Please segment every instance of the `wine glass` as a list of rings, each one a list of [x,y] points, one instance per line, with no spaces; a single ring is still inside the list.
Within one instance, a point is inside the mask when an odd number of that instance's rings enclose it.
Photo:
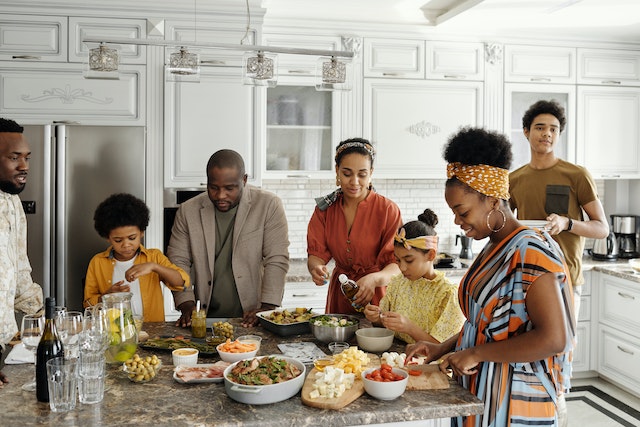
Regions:
[[[25,348],[34,354],[34,366],[35,364],[35,356],[37,348],[43,333],[44,325],[44,319],[42,316],[34,315],[26,315],[22,318],[21,331],[21,340]],[[36,387],[35,374],[35,369],[32,381],[25,383],[22,387],[23,390],[28,391],[35,391]]]
[[[55,322],[58,335],[63,343],[65,359],[76,359],[79,355],[79,335],[83,329],[83,316],[81,312],[77,311],[66,311],[57,317]]]

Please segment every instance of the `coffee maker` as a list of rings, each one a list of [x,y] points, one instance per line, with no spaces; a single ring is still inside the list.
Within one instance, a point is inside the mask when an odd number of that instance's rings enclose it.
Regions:
[[[637,227],[640,221],[640,217],[635,215],[625,215],[615,214],[611,216],[612,224],[612,228],[618,242],[619,258],[635,258],[640,257],[637,246]]]

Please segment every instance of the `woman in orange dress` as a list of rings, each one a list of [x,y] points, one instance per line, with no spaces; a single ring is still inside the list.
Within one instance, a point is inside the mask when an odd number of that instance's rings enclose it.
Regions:
[[[359,289],[353,302],[363,307],[370,302],[377,305],[384,294],[384,290],[391,277],[401,273],[394,259],[394,236],[402,221],[399,208],[394,202],[376,193],[371,184],[375,154],[373,147],[366,139],[354,138],[341,142],[336,149],[335,164],[337,190],[330,194],[316,199],[317,205],[308,225],[307,239],[308,268],[314,282],[319,286],[329,284],[326,313],[354,314],[356,310],[341,292],[338,277],[343,274],[357,282]],[[329,272],[327,265],[331,259],[335,260],[334,272]]]

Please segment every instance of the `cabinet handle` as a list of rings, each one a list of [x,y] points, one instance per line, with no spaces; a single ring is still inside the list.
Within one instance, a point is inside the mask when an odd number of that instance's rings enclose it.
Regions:
[[[622,176],[619,174],[601,174],[600,177],[603,178],[619,178]]]
[[[632,295],[625,293],[621,292],[617,292],[619,293],[617,294],[623,298],[634,300],[635,300],[635,297]]]
[[[551,82],[551,78],[539,77],[537,78],[531,78],[530,81],[535,82]]]
[[[310,294],[292,294],[293,297],[311,297],[320,296],[320,294],[318,293],[312,293]]]
[[[288,177],[286,178],[311,178],[310,175],[298,174],[291,174],[286,176]]]
[[[611,84],[620,85],[621,83],[621,81],[609,80],[605,81],[602,81],[602,84]]]
[[[385,76],[403,76],[404,74],[405,73],[391,72],[383,72],[382,75]]]
[[[25,59],[36,60],[40,60],[41,58],[40,56],[26,55],[15,55],[11,57],[13,58],[11,59]]]
[[[211,59],[213,60],[204,60],[200,61],[200,64],[219,65],[226,65],[226,61],[220,60],[215,60]]]
[[[288,73],[293,74],[311,74],[311,71],[307,70],[297,70],[293,69],[295,70],[288,70]]]
[[[621,351],[628,354],[633,355],[634,355],[634,352],[626,349],[618,345],[617,348]]]
[[[464,75],[444,75],[444,78],[451,79],[466,79],[466,76]]]

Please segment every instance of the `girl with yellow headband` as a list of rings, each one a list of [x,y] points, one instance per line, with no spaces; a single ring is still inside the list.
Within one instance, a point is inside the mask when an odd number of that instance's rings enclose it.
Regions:
[[[483,426],[538,425],[557,426],[563,393],[569,388],[571,352],[575,341],[575,319],[573,313],[573,295],[567,268],[560,248],[546,231],[526,227],[519,223],[508,206],[508,171],[512,160],[511,145],[504,135],[475,128],[466,128],[451,137],[444,151],[444,158],[448,162],[445,198],[454,215],[455,222],[467,236],[477,240],[487,239],[487,244],[473,262],[459,285],[459,302],[466,319],[460,332],[439,345],[423,341],[407,346],[407,359],[419,353],[427,356],[429,361],[442,359],[441,371],[451,370],[458,382],[483,401],[485,408],[481,415],[452,418],[452,426],[478,427]]]
[[[399,230],[394,239],[394,252],[396,261],[402,273],[393,277],[388,285],[386,294],[382,299],[379,306],[368,304],[364,312],[366,318],[375,324],[380,324],[395,332],[396,337],[410,343],[422,340],[439,343],[458,333],[464,320],[457,298],[457,286],[449,281],[442,272],[434,268],[438,244],[438,238],[434,229],[438,221],[436,214],[427,208],[415,221],[408,222]]]

